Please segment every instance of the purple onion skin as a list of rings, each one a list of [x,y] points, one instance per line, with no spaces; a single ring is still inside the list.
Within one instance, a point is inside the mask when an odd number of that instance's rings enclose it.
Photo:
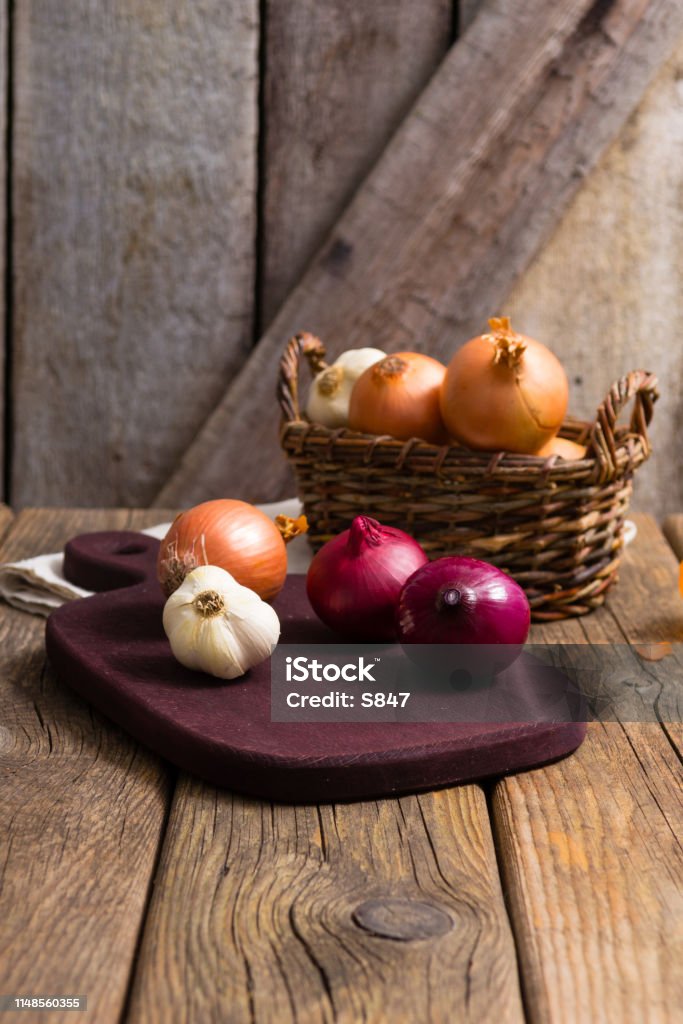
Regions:
[[[396,641],[396,607],[405,581],[427,562],[427,556],[417,542],[402,530],[383,526],[373,519],[362,515],[355,518],[350,528],[325,544],[313,558],[307,574],[307,594],[314,611],[326,625],[345,638],[375,643]]]
[[[439,657],[443,658],[446,645],[509,645],[504,654],[495,664],[496,672],[515,660],[527,638],[530,625],[530,607],[524,591],[511,577],[488,563],[468,557],[443,557],[421,567],[407,580],[399,599],[396,615],[398,637],[411,660],[428,663],[428,659],[422,659],[417,645],[439,645]],[[458,667],[464,656],[453,648],[453,667]]]

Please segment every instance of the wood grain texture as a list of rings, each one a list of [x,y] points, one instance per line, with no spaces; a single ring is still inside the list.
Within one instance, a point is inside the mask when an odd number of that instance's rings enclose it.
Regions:
[[[683,516],[681,513],[672,515],[666,517],[662,525],[663,534],[669,543],[677,558],[683,562]]]
[[[610,594],[606,608],[597,615],[586,618],[586,628],[617,621],[622,639],[634,644],[667,641],[683,644],[683,603],[678,591],[678,567],[676,558],[654,520],[649,516],[640,514],[633,517],[638,531],[635,541],[626,549],[618,583]]]
[[[0,541],[5,537],[13,520],[13,514],[11,509],[5,505],[0,503]]]
[[[4,3],[0,7],[0,137],[2,144],[0,151],[0,193],[2,197],[0,204],[0,237],[2,244],[0,255],[0,325],[2,325],[2,343],[0,343],[0,465],[4,465],[9,440],[5,437],[6,399],[5,391],[7,371],[6,356],[8,341],[6,334],[7,323],[6,294],[7,223],[6,210],[6,191],[9,185],[7,160],[8,144],[7,128],[8,90],[8,27],[9,5]],[[5,484],[4,477],[0,483],[0,500],[4,496]]]
[[[603,636],[611,642],[627,642],[639,646],[672,644],[671,653],[661,661],[644,665],[653,690],[644,690],[645,699],[652,701],[656,690],[657,707],[661,709],[661,727],[672,747],[683,761],[683,716],[681,709],[683,698],[683,602],[678,588],[679,568],[676,558],[653,519],[645,515],[634,516],[639,536],[630,548],[620,575],[620,584],[614,588],[606,608],[597,616],[586,620],[587,637],[593,642],[602,642]]]
[[[168,775],[161,762],[109,724],[55,680],[44,658],[44,620],[1,606],[0,611],[0,770],[0,814],[3,824],[0,845],[0,946],[3,950],[2,983],[3,993],[86,994],[89,1000],[84,1022],[118,1021],[126,996],[129,976],[170,798]],[[20,514],[3,546],[0,558],[18,558],[57,548],[74,533],[97,528],[139,527],[159,517],[154,514],[31,511]],[[41,1021],[69,1021],[72,1011],[40,1013]]]
[[[253,802],[184,778],[178,784],[154,895],[144,933],[128,1018],[131,1023],[186,1021],[339,1022],[345,1024],[392,1021],[523,1021],[514,952],[502,899],[483,792],[473,786],[381,802],[295,807]]]
[[[683,39],[657,75],[636,110],[578,194],[551,239],[515,287],[505,307],[516,322],[531,335],[548,341],[563,357],[571,385],[570,410],[577,416],[591,418],[613,380],[638,366],[658,374],[661,393],[650,433],[655,456],[637,475],[633,506],[658,518],[683,509],[683,480],[680,439],[683,428],[683,346],[671,341],[671,319],[683,289],[683,61]]]
[[[227,492],[252,499],[278,496],[292,486],[277,452],[274,391],[278,360],[286,340],[295,330],[309,329],[323,337],[333,354],[350,345],[370,344],[393,349],[417,348],[445,357],[483,325],[551,231],[583,179],[635,107],[654,72],[673,49],[683,29],[683,8],[673,0],[616,0],[610,4],[580,0],[553,6],[541,0],[523,0],[515,6],[491,0],[442,64],[305,275],[156,500],[164,504],[185,504]]]
[[[453,15],[451,0],[376,0],[371,5],[361,0],[299,0],[288,2],[266,2],[263,94],[262,151],[263,195],[261,226],[261,324],[268,326],[351,197],[450,45]]]
[[[229,383],[251,345],[255,255],[258,0],[173,0],[167,4],[125,1],[112,6],[78,0],[65,4],[28,0],[15,8],[14,227],[14,421],[12,499],[14,504],[146,505]]]
[[[670,723],[611,721],[593,724],[583,745],[571,758],[543,770],[505,779],[496,785],[492,805],[494,829],[521,964],[528,1018],[533,1022],[573,1024],[577,1021],[632,1022],[675,1022],[683,997],[680,963],[683,950],[683,852],[680,841],[683,819],[679,727]],[[611,592],[607,605],[586,618],[534,629],[534,639],[545,642],[617,643],[683,639],[683,603],[675,604],[671,554],[653,522],[641,517],[638,521],[640,535],[627,554],[619,585]]]
[[[456,0],[458,17],[457,24],[458,29],[461,34],[470,26],[482,8],[488,0]]]
[[[497,788],[493,808],[507,891],[522,969],[528,1015],[531,1022],[603,1021],[618,1024],[676,1021],[681,1002],[681,917],[680,766],[670,750],[651,738],[662,735],[658,725],[641,725],[626,732],[618,722],[595,725],[577,754],[553,767],[510,780]]]

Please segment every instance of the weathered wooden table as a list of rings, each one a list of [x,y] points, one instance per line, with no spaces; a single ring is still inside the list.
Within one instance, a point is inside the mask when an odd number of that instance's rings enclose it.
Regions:
[[[468,785],[415,796],[351,804],[292,807],[243,798],[174,771],[56,682],[43,655],[43,621],[5,607],[0,608],[2,817],[0,940],[2,994],[86,994],[86,1012],[6,1013],[6,1020],[115,1022],[411,1022],[643,1022],[680,1020],[682,972],[681,724],[594,724],[577,754],[552,766],[481,785]],[[640,517],[638,538],[627,553],[619,584],[605,608],[584,619],[533,629],[537,640],[645,642],[683,639],[683,604],[676,590],[677,561],[653,521]],[[159,511],[58,511],[26,511],[3,520],[4,560],[57,548],[78,531],[147,526],[161,518]],[[371,923],[360,927],[354,911],[366,901],[375,900]],[[669,656],[672,673],[683,676],[676,653]]]

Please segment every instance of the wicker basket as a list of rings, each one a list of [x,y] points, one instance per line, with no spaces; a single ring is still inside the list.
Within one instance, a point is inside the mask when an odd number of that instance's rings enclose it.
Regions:
[[[525,589],[536,621],[553,620],[586,614],[604,602],[606,591],[616,578],[623,542],[622,531],[632,489],[632,473],[650,454],[647,429],[658,394],[656,377],[642,370],[634,371],[614,384],[599,408],[594,424],[568,418],[560,435],[587,445],[586,457],[575,461],[507,453],[479,453],[454,444],[440,448],[415,439],[406,442],[315,425],[303,418],[299,406],[299,370],[304,356],[313,375],[326,366],[324,345],[311,334],[300,334],[289,340],[281,361],[278,396],[284,417],[280,442],[295,472],[310,530],[309,537],[315,549],[347,526],[356,514],[365,513],[414,535],[431,558],[449,554],[467,554],[491,562],[510,573]],[[635,399],[629,427],[616,428],[616,420],[625,403]]]

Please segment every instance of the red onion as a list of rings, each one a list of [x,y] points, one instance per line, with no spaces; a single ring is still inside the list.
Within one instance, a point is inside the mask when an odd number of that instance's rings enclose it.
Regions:
[[[353,639],[380,642],[396,639],[395,611],[401,590],[408,577],[427,562],[427,556],[415,540],[399,529],[383,526],[374,519],[361,515],[354,519],[350,528],[326,543],[314,557],[307,574],[307,592],[312,607],[323,622],[339,633]]]
[[[430,664],[430,657],[442,667],[449,668],[462,667],[468,663],[466,653],[458,649],[457,645],[508,645],[492,662],[484,649],[474,656],[473,663],[485,670],[499,671],[515,660],[528,636],[530,621],[530,607],[524,591],[511,577],[489,563],[466,557],[443,557],[421,567],[407,581],[401,592],[397,608],[397,630],[400,641],[411,659],[426,666]],[[435,650],[428,653],[412,645],[432,645]]]

